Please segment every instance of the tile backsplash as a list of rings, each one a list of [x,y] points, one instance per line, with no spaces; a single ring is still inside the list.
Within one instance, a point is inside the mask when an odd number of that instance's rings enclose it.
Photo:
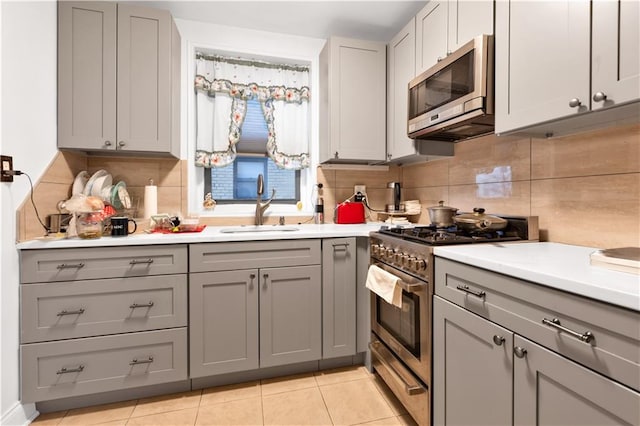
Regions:
[[[640,125],[632,125],[605,129],[554,139],[542,139],[488,136],[457,143],[454,158],[401,167],[405,198],[419,198],[423,206],[423,213],[417,220],[422,223],[429,223],[428,213],[424,208],[435,205],[442,199],[448,205],[469,212],[475,207],[484,207],[488,213],[538,216],[541,233],[541,240],[605,248],[628,246],[640,246]]]
[[[426,207],[437,205],[439,200],[462,211],[470,211],[475,207],[484,207],[488,213],[539,216],[541,240],[605,248],[627,246],[640,246],[640,125],[610,128],[556,139],[534,139],[526,137],[497,137],[493,135],[456,143],[455,157],[404,166],[390,166],[388,171],[347,170],[318,167],[318,182],[323,183],[326,222],[333,220],[333,207],[353,195],[354,184],[366,184],[369,206],[375,210],[383,210],[387,200],[386,183],[392,181],[402,181],[403,200],[419,199],[423,207],[421,215],[413,217],[412,221],[427,224],[429,219]],[[114,181],[125,181],[134,202],[139,201],[141,217],[143,188],[152,179],[158,186],[158,211],[187,214],[187,159],[96,157],[60,151],[34,189],[34,197],[42,218],[56,211],[56,202],[69,198],[73,178],[83,169],[91,173],[104,168],[113,175]],[[18,239],[22,241],[43,235],[28,197],[18,211]],[[254,217],[238,218],[203,218],[203,223],[214,225],[251,224]],[[369,220],[385,219],[385,215],[369,212]],[[295,217],[287,221],[303,222],[309,218]],[[266,223],[276,223],[278,218],[269,216]]]

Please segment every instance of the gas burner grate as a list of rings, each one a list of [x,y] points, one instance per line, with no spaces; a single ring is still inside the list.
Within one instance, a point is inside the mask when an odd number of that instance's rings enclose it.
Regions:
[[[454,226],[446,228],[440,228],[433,226],[418,226],[410,228],[391,228],[384,226],[379,230],[380,233],[415,242],[428,245],[443,245],[462,244],[486,242],[515,241],[522,239],[516,235],[509,235],[505,232],[500,230],[496,231],[488,231],[470,232],[462,230]]]

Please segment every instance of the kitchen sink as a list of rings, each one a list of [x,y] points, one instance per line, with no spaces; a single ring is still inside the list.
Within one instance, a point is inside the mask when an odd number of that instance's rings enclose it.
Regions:
[[[220,230],[220,233],[239,233],[262,232],[286,232],[299,231],[299,228],[293,226],[277,225],[244,225],[242,226],[224,228]]]

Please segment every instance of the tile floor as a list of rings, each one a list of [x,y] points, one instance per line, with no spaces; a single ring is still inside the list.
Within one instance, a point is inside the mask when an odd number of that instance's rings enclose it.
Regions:
[[[58,425],[186,425],[375,425],[417,425],[379,377],[371,374],[362,365],[312,373],[210,388],[188,392],[43,414],[34,421],[37,426]]]

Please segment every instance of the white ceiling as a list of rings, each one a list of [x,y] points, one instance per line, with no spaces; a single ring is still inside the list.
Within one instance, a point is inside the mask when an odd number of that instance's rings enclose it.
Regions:
[[[381,1],[321,1],[313,0],[291,1],[246,1],[242,0],[228,1],[159,1],[130,1],[148,6],[170,10],[175,18],[208,22],[223,25],[325,39],[332,35],[376,41],[388,42],[424,5],[427,1],[405,1],[401,0]]]

